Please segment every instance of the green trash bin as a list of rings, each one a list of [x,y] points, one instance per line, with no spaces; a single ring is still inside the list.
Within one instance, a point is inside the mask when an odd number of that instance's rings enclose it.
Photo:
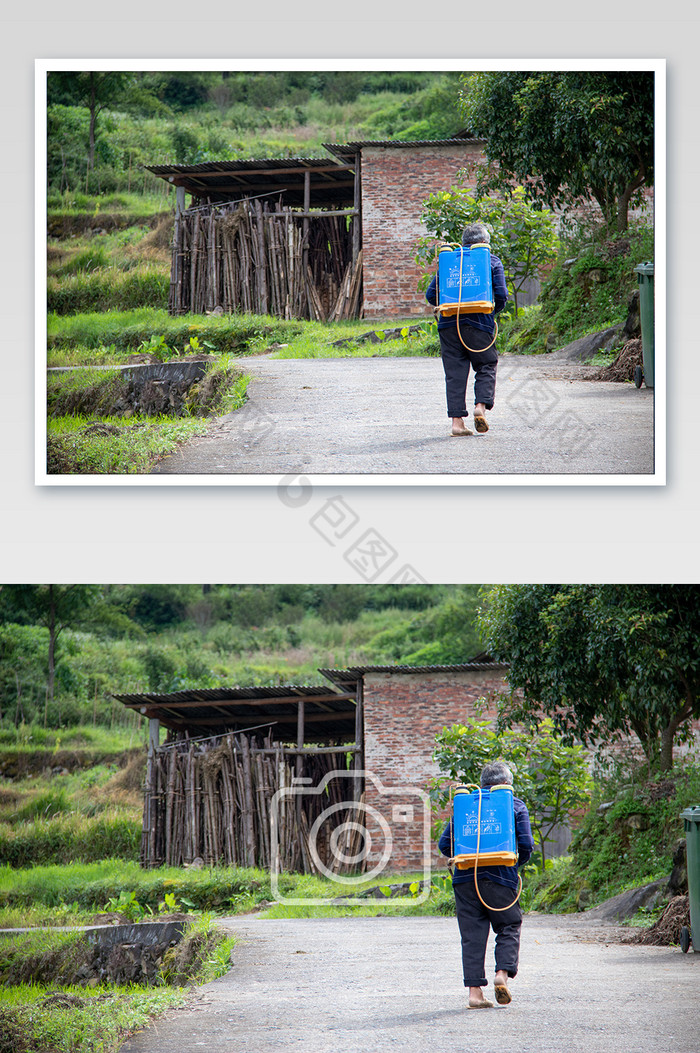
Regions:
[[[654,262],[646,262],[636,266],[635,270],[638,280],[640,299],[640,316],[642,343],[643,371],[635,374],[636,387],[641,387],[642,375],[647,388],[654,388]]]
[[[694,953],[700,953],[700,805],[687,807],[681,814],[684,824],[686,844],[689,902],[690,908],[690,932],[682,931],[681,936],[681,947],[686,953],[692,941]]]

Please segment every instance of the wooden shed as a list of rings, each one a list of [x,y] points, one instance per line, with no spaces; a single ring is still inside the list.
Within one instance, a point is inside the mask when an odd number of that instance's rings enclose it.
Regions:
[[[390,140],[327,144],[328,158],[270,158],[207,162],[194,165],[158,164],[145,167],[177,188],[169,305],[171,314],[239,311],[283,317],[329,321],[355,317],[427,315],[429,310],[417,288],[418,270],[413,259],[416,239],[423,231],[420,225],[421,202],[433,191],[446,190],[456,182],[458,173],[483,157],[483,141],[462,136],[446,140],[409,142]]]
[[[281,870],[317,872],[320,864],[309,846],[309,833],[319,815],[331,805],[346,802],[346,806],[332,813],[332,821],[313,838],[321,864],[332,863],[329,841],[334,829],[345,822],[362,793],[361,779],[348,774],[363,769],[361,715],[356,691],[341,691],[321,686],[284,685],[276,687],[245,687],[187,690],[166,694],[120,694],[113,697],[149,719],[149,743],[141,852],[143,866],[187,864],[198,858],[210,864],[270,867],[274,859],[269,825],[273,799],[280,789],[285,806],[279,810],[277,867]],[[327,780],[327,792],[322,796],[312,791],[337,769],[346,777]],[[164,744],[160,743],[160,725],[169,729]]]

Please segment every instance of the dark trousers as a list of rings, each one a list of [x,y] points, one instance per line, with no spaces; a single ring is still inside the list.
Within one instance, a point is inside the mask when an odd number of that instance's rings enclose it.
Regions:
[[[482,403],[490,411],[494,404],[498,354],[494,343],[488,350],[479,351],[479,348],[487,348],[494,335],[461,323],[460,332],[465,344],[475,351],[467,350],[460,341],[456,325],[439,331],[441,354],[445,375],[448,418],[467,416],[466,403],[466,390],[470,369],[474,369],[474,404]]]
[[[518,902],[507,910],[498,912],[485,907],[478,897],[473,880],[469,880],[453,885],[456,903],[457,917],[461,936],[464,983],[465,987],[478,987],[487,985],[485,973],[485,955],[490,928],[495,932],[495,971],[504,969],[510,977],[515,977],[518,969],[522,911]],[[483,878],[479,878],[479,892],[489,907],[504,907],[512,902],[516,895],[515,890]]]

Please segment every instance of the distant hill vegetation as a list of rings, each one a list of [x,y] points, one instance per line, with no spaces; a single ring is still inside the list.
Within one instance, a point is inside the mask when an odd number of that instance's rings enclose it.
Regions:
[[[323,142],[359,139],[416,139],[449,137],[459,132],[459,72],[361,71],[155,72],[49,72],[48,76],[48,183],[50,194],[79,193],[151,192],[159,181],[142,171],[144,163],[192,164],[212,160],[258,157],[324,156]]]
[[[112,692],[169,692],[191,687],[293,683],[325,683],[317,668],[351,665],[404,663],[445,664],[464,662],[480,650],[474,624],[478,592],[477,586],[425,585],[156,585],[54,585],[1,586],[0,591],[0,730],[35,724],[50,728],[68,727],[83,723],[110,727],[131,721],[133,715],[111,701]]]

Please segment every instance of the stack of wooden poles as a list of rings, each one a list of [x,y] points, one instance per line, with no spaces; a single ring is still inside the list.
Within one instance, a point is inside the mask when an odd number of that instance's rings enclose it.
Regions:
[[[271,742],[251,742],[248,736],[232,734],[203,741],[185,740],[160,747],[149,756],[140,860],[144,866],[183,865],[200,858],[206,863],[268,868],[274,863],[278,870],[317,873],[321,864],[337,874],[356,868],[351,862],[363,845],[359,823],[348,825],[351,820],[361,820],[362,798],[354,794],[353,779],[330,779],[323,793],[313,793],[306,787],[318,787],[329,772],[340,770],[347,773],[347,753],[341,746],[332,752],[303,752]],[[273,797],[279,789],[291,788],[296,777],[311,779],[301,791],[282,794],[276,809],[278,858],[273,861],[270,819]],[[328,812],[328,818],[314,827],[321,814]],[[335,804],[348,805],[334,811]]]
[[[352,260],[352,248],[344,217],[319,213],[303,218],[288,208],[253,199],[236,203],[203,206],[178,214],[175,219],[169,303],[170,314],[205,313],[220,307],[226,314],[238,311],[292,319],[337,320],[358,317],[361,297],[362,253]]]

